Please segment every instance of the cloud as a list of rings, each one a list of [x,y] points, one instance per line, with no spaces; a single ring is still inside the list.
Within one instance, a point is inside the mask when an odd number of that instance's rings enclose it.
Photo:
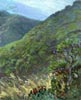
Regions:
[[[47,14],[48,15],[49,15],[59,10],[64,9],[65,6],[68,5],[72,5],[72,3],[76,0],[14,0],[17,1],[26,5],[37,8],[38,9],[42,10],[42,12]]]
[[[14,8],[14,1],[12,0],[0,0],[0,10],[7,10],[12,9],[13,6]]]
[[[72,5],[72,3],[76,0],[0,0],[0,9],[5,9],[3,10],[7,9],[9,11],[13,11],[11,12],[15,11],[16,7],[15,2],[18,2],[26,5],[30,7],[33,7],[40,11],[46,16],[48,16],[56,12],[57,11],[64,9],[66,5]],[[13,8],[15,9],[12,9]]]

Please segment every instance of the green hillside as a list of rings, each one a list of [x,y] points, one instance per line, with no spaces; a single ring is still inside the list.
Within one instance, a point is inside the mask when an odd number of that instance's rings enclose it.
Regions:
[[[46,20],[43,22],[42,22],[37,26],[28,32],[22,39],[7,45],[1,48],[0,49],[0,71],[6,73],[6,76],[8,73],[8,75],[13,72],[20,77],[21,76],[25,76],[27,80],[28,76],[27,75],[31,76],[30,77],[30,79],[35,80],[35,76],[34,78],[33,75],[36,75],[36,78],[38,78],[36,82],[36,86],[39,79],[40,80],[41,80],[40,76],[41,77],[43,78],[42,86],[44,84],[49,75],[49,81],[51,81],[51,88],[48,87],[48,91],[47,89],[46,92],[48,94],[44,94],[41,96],[40,97],[41,93],[40,92],[39,96],[31,97],[31,95],[29,100],[41,100],[41,97],[47,100],[48,99],[53,100],[58,98],[62,100],[80,100],[81,98],[80,94],[81,94],[81,47],[81,1],[77,1],[72,5],[74,6],[69,6],[67,7],[63,10],[52,15]],[[7,86],[6,90],[12,90],[13,87],[13,89],[11,96],[11,99],[9,100],[15,100],[15,96],[16,98],[17,96],[18,100],[22,100],[22,99],[23,95],[22,96],[20,95],[29,91],[26,91],[27,88],[24,82],[21,81],[23,80],[11,79],[11,85],[10,87],[10,83],[8,84],[9,88]],[[17,89],[22,91],[24,91],[18,94],[17,95]],[[15,81],[16,86],[12,85]],[[8,97],[9,95],[8,93],[11,91],[7,91]],[[53,75],[50,76],[49,73]],[[44,74],[46,76],[44,77],[43,76]],[[1,85],[4,87],[4,84]],[[23,100],[27,100],[28,99],[23,99]],[[15,91],[16,89],[16,92],[13,92],[13,91]],[[13,97],[12,95],[13,93]]]
[[[14,41],[18,40],[22,38],[26,32],[27,32],[39,23],[39,21],[34,20],[27,18],[26,18],[22,16],[13,14],[9,14],[8,12],[4,11],[0,11],[0,46],[3,46]]]
[[[50,64],[50,63],[52,56],[54,56],[53,52],[54,50],[59,44],[68,39],[73,39],[75,41],[76,39],[80,39],[81,31],[80,33],[81,25],[81,6],[80,8],[76,7],[80,4],[76,2],[72,7],[66,7],[66,9],[51,16],[45,21],[41,23],[41,24],[34,28],[28,33],[24,37],[24,38],[16,42],[10,44],[2,48],[0,48],[0,67],[5,71],[7,69],[12,69],[10,70],[17,69],[21,71],[25,69],[26,69],[25,71],[31,70],[31,72],[40,71],[44,69],[42,68],[47,68]],[[36,67],[39,70],[35,70]]]

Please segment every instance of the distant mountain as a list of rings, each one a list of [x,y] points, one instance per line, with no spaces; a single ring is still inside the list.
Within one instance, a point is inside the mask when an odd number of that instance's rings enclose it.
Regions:
[[[47,14],[43,13],[40,9],[35,9],[37,8],[31,7],[26,5],[13,0],[6,0],[6,3],[5,0],[0,0],[0,10],[5,10],[11,13],[18,14],[24,16],[28,18],[39,20],[45,20],[47,18]]]
[[[73,6],[68,6],[63,10],[52,15],[44,21],[40,23],[40,24],[29,31],[23,38],[18,41],[12,43],[1,48],[0,49],[0,68],[1,72],[8,74],[8,75],[13,72],[16,76],[19,76],[19,80],[21,76],[24,77],[26,76],[26,82],[27,83],[29,79],[28,76],[30,76],[32,80],[33,79],[34,79],[34,83],[37,83],[39,78],[41,79],[40,84],[39,82],[38,86],[42,84],[44,85],[46,80],[46,84],[48,81],[50,86],[50,81],[47,80],[47,79],[52,80],[51,83],[51,89],[49,86],[48,89],[49,90],[49,88],[54,95],[56,99],[57,97],[62,100],[80,100],[81,98],[80,93],[81,95],[81,1],[78,1],[74,3]],[[51,70],[52,77],[50,77],[46,76]],[[22,85],[25,84],[24,80],[22,84],[22,80],[16,82],[19,83]],[[45,75],[42,79],[41,77],[43,73]],[[14,81],[16,81],[16,78],[11,77],[15,80]],[[22,86],[21,90],[25,89]],[[19,99],[21,97],[23,97],[18,95]],[[51,96],[45,97],[46,99]],[[1,84],[1,86],[4,86],[4,84]],[[37,100],[40,98],[38,96]],[[41,80],[44,78],[44,81]],[[18,92],[21,93],[25,93],[23,92]],[[53,100],[54,100],[54,96],[53,95]],[[28,99],[32,99],[33,100],[32,98],[28,98]],[[13,81],[11,82],[12,84],[13,82]],[[19,85],[15,86],[18,87],[18,86]],[[2,91],[4,89],[3,87]],[[47,91],[47,92],[51,92],[49,91]],[[39,76],[40,74],[40,78]]]
[[[9,14],[8,12],[4,11],[0,11],[0,46],[3,46],[7,44],[16,40],[17,40],[21,39],[24,35],[26,33],[32,28],[38,24],[40,22],[38,21],[27,18],[24,17],[19,15]]]
[[[62,47],[64,42],[64,41],[69,39],[74,41],[75,42],[81,38],[81,6],[81,2],[76,2],[72,5],[74,6],[69,6],[65,8],[65,9],[50,16],[48,19],[41,23],[30,31],[20,40],[5,46],[6,47],[0,48],[0,67],[1,67],[3,71],[10,71],[17,70],[19,72],[24,74],[26,72],[27,74],[34,73],[43,72],[45,73],[47,69],[54,60],[59,60],[54,58],[56,57],[53,53],[55,49],[58,45],[60,49],[60,43]],[[60,60],[58,61],[62,60],[61,58],[65,57],[64,56],[62,51],[61,53]],[[71,46],[70,46],[73,41],[69,44],[69,50]],[[77,47],[73,50],[77,51]],[[56,64],[55,62],[52,66],[55,64]],[[79,61],[81,60],[80,58]],[[76,59],[77,61],[77,58]]]
[[[17,2],[16,1],[14,5],[15,7],[13,10],[15,11],[13,12],[24,16],[30,18],[38,20],[42,20],[46,19],[47,15],[42,12],[42,11],[32,7],[30,7],[24,4]]]

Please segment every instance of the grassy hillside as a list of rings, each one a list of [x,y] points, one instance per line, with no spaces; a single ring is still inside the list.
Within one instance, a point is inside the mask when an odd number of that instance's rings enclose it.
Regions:
[[[50,16],[47,20],[43,22],[39,25],[33,29],[26,35],[25,34],[24,38],[18,41],[6,46],[2,48],[0,48],[0,67],[5,70],[5,69],[9,69],[14,70],[12,69],[17,69],[21,71],[25,69],[26,69],[26,71],[30,70],[34,72],[36,72],[35,68],[37,68],[39,71],[43,69],[41,68],[47,68],[50,64],[51,59],[54,54],[53,55],[53,51],[58,44],[69,38],[70,39],[74,37],[74,39],[79,38],[80,38],[81,19],[81,9],[77,7],[77,2],[71,7],[65,7],[67,8],[60,12],[59,12],[54,15]],[[79,3],[78,4],[79,6]]]
[[[5,47],[0,48],[0,70],[5,73],[9,74],[12,72],[16,72],[17,75],[21,75],[22,76],[28,74],[26,75],[32,76],[32,74],[35,75],[37,74],[36,80],[37,79],[41,80],[42,79],[38,76],[41,76],[41,78],[44,73],[46,76],[42,78],[46,78],[40,83],[45,83],[44,80],[46,80],[48,71],[51,70],[52,74],[51,84],[51,91],[52,95],[51,96],[55,95],[55,96],[60,98],[63,100],[79,100],[81,99],[80,95],[81,91],[80,89],[81,85],[81,6],[80,8],[81,3],[80,1],[76,1],[73,6],[69,6],[67,7],[63,10],[51,16],[45,21],[41,23],[26,34],[21,40],[17,41],[5,46]],[[19,100],[20,94],[17,96],[17,92],[16,94],[15,91],[16,90],[18,91],[19,94],[19,90],[20,88],[20,91],[25,91],[22,89],[29,89],[23,85],[22,87],[22,80],[20,80],[17,84],[15,80],[15,87],[13,84],[13,87],[12,86],[5,90],[7,90],[12,89],[14,86],[13,92],[13,96],[11,96]],[[35,100],[42,100],[36,97],[35,97]],[[43,96],[51,99],[52,98],[46,97],[50,95]],[[11,98],[10,100],[16,100],[12,98]],[[33,100],[31,97],[30,100]],[[25,76],[26,78],[29,76]],[[33,80],[35,79],[33,76]],[[3,86],[5,85],[3,84],[2,84]],[[23,93],[24,92],[20,93],[23,94]],[[7,93],[9,96],[8,92]],[[12,82],[13,83],[13,79]],[[18,83],[18,87],[17,85]]]
[[[3,46],[11,42],[18,40],[22,38],[27,31],[28,33],[28,31],[39,23],[39,21],[34,20],[23,17],[24,16],[9,14],[8,12],[4,11],[0,11],[0,46]]]

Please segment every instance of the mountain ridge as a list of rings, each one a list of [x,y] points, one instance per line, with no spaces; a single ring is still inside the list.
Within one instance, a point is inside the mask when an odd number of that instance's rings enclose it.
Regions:
[[[52,60],[52,56],[54,56],[53,52],[57,46],[65,40],[68,40],[68,36],[70,40],[71,39],[78,39],[81,34],[79,33],[81,32],[76,30],[80,30],[81,26],[81,10],[75,6],[73,5],[71,10],[66,11],[66,14],[64,10],[61,11],[60,14],[51,18],[49,17],[48,19],[41,23],[37,26],[31,30],[30,30],[28,34],[27,34],[20,40],[10,44],[10,45],[5,46],[4,48],[0,48],[0,59],[1,57],[0,63],[0,67],[2,67],[3,71],[10,69],[9,70],[11,71],[16,70],[20,72],[21,73],[23,73],[23,70],[26,71],[27,74],[32,73],[37,73],[42,71],[45,70],[44,73],[48,67],[49,67]],[[75,34],[76,33],[78,34]]]
[[[39,23],[39,21],[27,18],[24,17],[19,15],[11,14],[5,11],[0,11],[0,46],[2,46],[6,45],[6,44],[14,41],[22,38],[24,35],[26,33],[32,28]]]
[[[22,15],[26,17],[28,17],[32,19],[38,20],[42,21],[40,20],[45,20],[47,15],[43,13],[40,9],[37,9],[33,7],[31,7],[27,5],[17,2],[15,2],[14,5],[15,5],[14,12],[11,13],[16,13],[20,15]],[[22,9],[23,9],[23,10],[22,11]]]

